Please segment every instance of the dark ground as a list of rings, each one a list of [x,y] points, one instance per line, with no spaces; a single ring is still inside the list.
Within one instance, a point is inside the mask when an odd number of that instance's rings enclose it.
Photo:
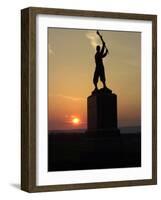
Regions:
[[[136,167],[141,167],[141,133],[133,134],[135,133],[125,134],[121,134],[117,136],[90,136],[84,133],[48,133],[48,171],[58,171],[73,170],[94,169],[113,168]]]

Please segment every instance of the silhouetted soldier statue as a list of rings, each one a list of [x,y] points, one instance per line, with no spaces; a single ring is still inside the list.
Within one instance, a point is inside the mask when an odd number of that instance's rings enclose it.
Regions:
[[[87,133],[93,135],[95,138],[95,135],[99,135],[103,137],[107,135],[113,136],[117,136],[121,133],[117,126],[117,95],[112,92],[112,90],[106,87],[106,79],[104,70],[103,59],[109,53],[105,43],[102,37],[98,31],[97,32],[97,33],[100,38],[102,42],[101,48],[100,46],[96,46],[95,60],[96,66],[93,79],[93,84],[94,82],[95,87],[94,91],[92,91],[91,95],[87,97]],[[99,78],[103,84],[103,88],[99,89],[98,90],[97,85]]]
[[[104,71],[103,58],[106,57],[106,56],[108,52],[108,50],[104,41],[102,37],[99,32],[98,30],[97,33],[99,36],[102,42],[102,49],[99,45],[97,46],[96,47],[96,51],[95,58],[96,68],[94,73],[93,82],[95,86],[95,90],[97,91],[98,90],[97,85],[99,77],[103,84],[103,88],[105,89],[107,88],[106,83],[105,73]]]

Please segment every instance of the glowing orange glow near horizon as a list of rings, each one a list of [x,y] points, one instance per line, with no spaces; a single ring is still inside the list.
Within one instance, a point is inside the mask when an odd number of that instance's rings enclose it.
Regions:
[[[79,125],[80,123],[80,119],[76,117],[75,116],[72,120],[72,123],[75,125]]]

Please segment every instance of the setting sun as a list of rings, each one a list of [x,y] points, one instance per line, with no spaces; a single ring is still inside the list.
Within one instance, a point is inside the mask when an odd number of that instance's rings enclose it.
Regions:
[[[80,123],[80,119],[76,117],[72,119],[72,123],[76,125]]]

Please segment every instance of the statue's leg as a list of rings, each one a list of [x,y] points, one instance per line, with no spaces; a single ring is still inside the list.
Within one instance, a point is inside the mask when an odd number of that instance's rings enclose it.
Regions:
[[[104,89],[105,88],[107,88],[106,84],[106,80],[105,76],[104,67],[103,67],[100,74],[100,80],[102,81]]]
[[[97,86],[99,75],[98,70],[95,70],[93,80],[93,82],[96,90],[97,88],[98,90]]]

